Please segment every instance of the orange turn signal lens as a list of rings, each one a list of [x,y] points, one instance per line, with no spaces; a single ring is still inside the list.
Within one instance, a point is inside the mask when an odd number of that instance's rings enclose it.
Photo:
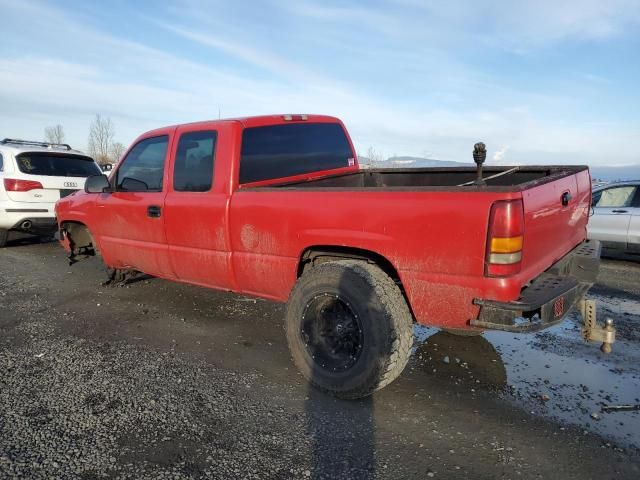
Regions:
[[[514,237],[495,237],[491,239],[491,253],[513,253],[522,250],[523,240],[523,236],[518,236]]]

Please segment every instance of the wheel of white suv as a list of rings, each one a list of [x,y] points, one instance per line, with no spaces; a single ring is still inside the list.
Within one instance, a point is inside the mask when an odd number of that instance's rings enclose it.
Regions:
[[[4,247],[6,245],[8,236],[8,231],[5,229],[0,229],[0,248]]]

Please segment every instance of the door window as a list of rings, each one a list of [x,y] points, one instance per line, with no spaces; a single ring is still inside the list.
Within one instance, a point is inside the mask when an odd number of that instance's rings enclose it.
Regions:
[[[622,186],[618,187],[612,187],[593,194],[593,207],[600,207],[613,208],[626,207],[630,205],[635,193],[636,187],[634,186]]]
[[[168,136],[162,136],[150,138],[142,140],[135,145],[124,159],[116,174],[116,183],[118,191],[153,192],[158,192],[162,191],[162,187],[164,172],[164,167],[168,142]]]
[[[178,191],[199,192],[205,192],[210,190],[213,182],[214,162],[215,148],[217,137],[217,131],[199,131],[185,133],[181,135],[176,152],[173,181],[174,190]]]

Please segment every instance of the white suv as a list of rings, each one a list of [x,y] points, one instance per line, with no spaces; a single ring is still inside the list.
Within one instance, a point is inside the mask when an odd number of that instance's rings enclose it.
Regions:
[[[6,244],[9,231],[18,231],[41,236],[51,236],[56,232],[55,203],[61,198],[83,188],[86,176],[102,174],[101,170],[93,159],[65,144],[55,144],[9,139],[0,140],[0,248]]]

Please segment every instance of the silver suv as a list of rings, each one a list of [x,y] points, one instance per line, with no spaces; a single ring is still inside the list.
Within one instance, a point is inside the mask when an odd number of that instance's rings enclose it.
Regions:
[[[629,252],[640,252],[640,180],[636,181],[621,182],[598,186],[594,190],[592,196],[593,215],[589,218],[588,229],[588,238],[603,241],[603,246]]]

